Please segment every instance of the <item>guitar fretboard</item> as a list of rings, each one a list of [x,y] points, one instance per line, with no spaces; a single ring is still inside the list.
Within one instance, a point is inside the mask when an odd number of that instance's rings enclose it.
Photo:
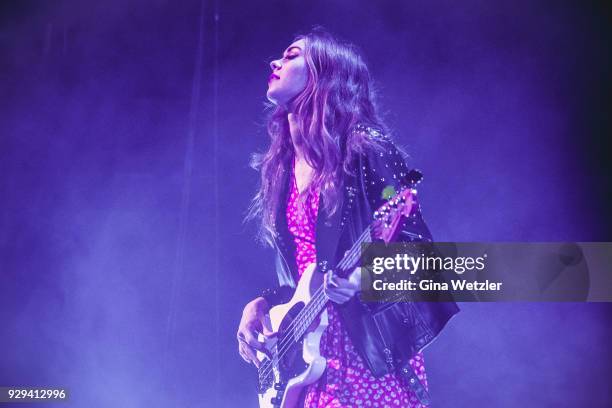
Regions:
[[[299,342],[307,330],[327,304],[328,299],[325,294],[321,286],[315,293],[308,304],[299,312],[293,322],[293,329],[285,335],[292,338],[290,341]],[[358,265],[361,254],[361,248],[362,244],[371,243],[371,228],[368,226],[352,246],[338,263],[337,268],[342,271],[350,271]],[[280,340],[283,342],[284,338]]]

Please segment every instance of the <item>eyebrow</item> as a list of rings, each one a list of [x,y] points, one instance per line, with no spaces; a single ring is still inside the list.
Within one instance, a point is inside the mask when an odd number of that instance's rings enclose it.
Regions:
[[[301,51],[303,50],[298,46],[292,46],[290,47],[286,50],[285,50],[284,54],[286,54],[290,52],[290,51],[294,49],[297,49]]]

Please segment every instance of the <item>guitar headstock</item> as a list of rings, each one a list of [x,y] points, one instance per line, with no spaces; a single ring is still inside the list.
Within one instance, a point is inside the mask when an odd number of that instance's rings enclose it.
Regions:
[[[390,196],[387,202],[374,212],[374,221],[371,226],[371,233],[373,238],[381,240],[387,243],[391,242],[397,234],[404,218],[410,215],[416,202],[416,197],[417,191],[415,187],[422,179],[422,174],[417,170],[411,170],[402,181],[405,187],[395,194],[384,193]],[[393,187],[389,189],[394,193]]]

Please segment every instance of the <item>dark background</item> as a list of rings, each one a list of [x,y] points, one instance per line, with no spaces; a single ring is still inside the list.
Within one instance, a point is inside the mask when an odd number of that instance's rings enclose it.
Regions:
[[[238,357],[235,333],[243,305],[263,288],[274,284],[273,253],[254,243],[255,226],[241,222],[259,178],[248,166],[250,153],[265,150],[264,107],[268,62],[279,55],[297,34],[319,23],[362,48],[379,89],[380,106],[396,140],[411,154],[410,164],[426,174],[419,194],[426,221],[438,241],[611,241],[612,204],[608,139],[610,135],[610,9],[604,2],[376,1],[203,1],[130,0],[98,2],[25,0],[0,2],[0,386],[68,386],[74,407],[256,407],[255,372]],[[496,406],[611,406],[611,304],[508,304],[462,304],[462,311],[425,354],[434,407]]]

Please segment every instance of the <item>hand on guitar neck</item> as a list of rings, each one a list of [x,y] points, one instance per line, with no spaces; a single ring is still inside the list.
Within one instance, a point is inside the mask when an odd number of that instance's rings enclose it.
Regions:
[[[353,271],[346,279],[339,277],[333,270],[325,274],[323,286],[326,296],[332,301],[340,304],[344,303],[354,296],[361,288],[361,268],[357,267]]]

